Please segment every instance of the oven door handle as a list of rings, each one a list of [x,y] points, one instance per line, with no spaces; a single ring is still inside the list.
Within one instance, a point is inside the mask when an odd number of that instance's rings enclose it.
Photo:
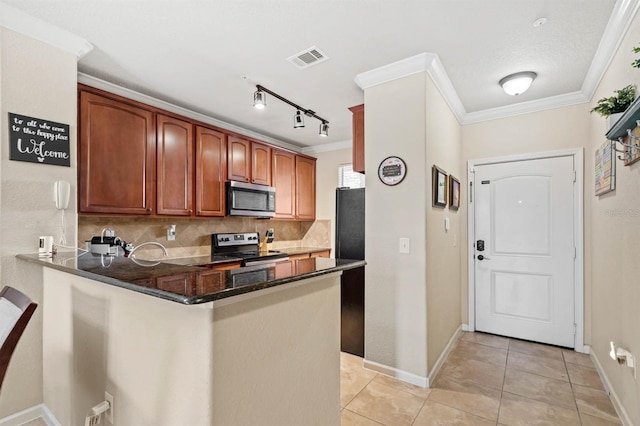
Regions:
[[[251,266],[268,264],[286,261],[290,260],[289,259],[288,257],[280,257],[276,258],[272,258],[263,260],[255,260],[245,261],[245,266]]]

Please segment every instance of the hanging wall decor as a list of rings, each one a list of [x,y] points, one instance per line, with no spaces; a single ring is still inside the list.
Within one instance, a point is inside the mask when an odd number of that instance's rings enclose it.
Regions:
[[[607,141],[595,151],[595,167],[594,171],[595,183],[595,195],[599,196],[614,190],[615,188],[615,152],[612,146],[615,142]]]
[[[445,171],[434,165],[433,164],[432,170],[433,202],[433,206],[440,207],[447,207],[447,174]]]

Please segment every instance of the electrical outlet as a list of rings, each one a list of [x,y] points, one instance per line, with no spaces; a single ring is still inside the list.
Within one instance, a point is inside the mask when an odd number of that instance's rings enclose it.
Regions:
[[[108,424],[113,424],[114,403],[114,399],[112,395],[105,391],[105,400],[109,402],[110,406],[108,410],[104,413],[105,415],[105,422]]]

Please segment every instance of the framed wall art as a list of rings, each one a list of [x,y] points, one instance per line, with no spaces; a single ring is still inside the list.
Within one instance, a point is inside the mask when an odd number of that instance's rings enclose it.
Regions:
[[[432,168],[433,196],[433,206],[438,207],[446,207],[448,198],[447,197],[447,173],[435,165],[434,164]]]
[[[459,210],[461,196],[460,189],[461,191],[460,185],[460,181],[456,178],[449,174],[449,208],[453,210]]]
[[[615,142],[607,141],[596,150],[595,155],[595,167],[594,171],[595,185],[595,195],[599,196],[611,191],[615,190],[615,182],[616,178],[615,173],[615,152],[612,146]]]

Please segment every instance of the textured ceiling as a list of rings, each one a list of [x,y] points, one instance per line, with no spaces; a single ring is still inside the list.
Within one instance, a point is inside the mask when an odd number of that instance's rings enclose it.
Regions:
[[[94,45],[94,50],[80,60],[79,71],[301,147],[348,140],[351,136],[351,117],[347,107],[363,103],[363,92],[353,81],[357,74],[424,52],[437,53],[467,113],[579,91],[586,75],[615,4],[615,0],[301,0],[119,1],[91,0],[69,1],[4,0],[7,4],[85,38]],[[293,109],[270,97],[267,110],[259,111],[252,108],[252,97],[256,82],[329,120],[331,125],[329,138],[318,138],[318,121],[307,117],[305,129],[293,129]],[[506,96],[496,82],[505,75],[524,70],[537,71],[538,77],[529,91],[517,97]],[[285,59],[315,44],[331,59],[302,71]],[[539,17],[548,17],[548,24],[534,29],[533,22]]]

